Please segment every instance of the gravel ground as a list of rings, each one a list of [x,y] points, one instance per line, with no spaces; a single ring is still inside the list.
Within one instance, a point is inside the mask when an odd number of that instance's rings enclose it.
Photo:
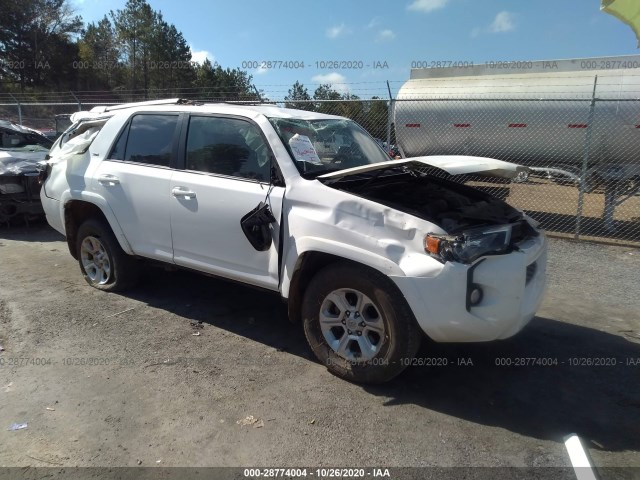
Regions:
[[[549,258],[550,268],[548,273],[549,291],[554,292],[559,289],[564,293],[580,297],[593,295],[599,306],[623,307],[635,310],[637,316],[640,312],[640,296],[638,292],[640,281],[640,249],[612,246],[595,243],[552,239]]]
[[[581,435],[598,466],[640,466],[640,281],[640,250],[558,240],[550,240],[549,291],[537,318],[516,338],[487,344],[436,344],[426,341],[420,356],[447,358],[447,367],[412,367],[391,383],[373,388],[350,384],[331,375],[309,355],[300,326],[290,324],[277,296],[196,274],[151,269],[140,287],[124,295],[101,292],[86,286],[61,236],[44,225],[0,231],[0,344],[6,350],[0,354],[0,462],[1,466],[387,466],[569,466],[562,438],[573,431]],[[557,359],[556,366],[498,366],[497,359],[534,358]],[[615,359],[616,366],[579,365],[595,359]],[[7,431],[14,422],[28,422],[25,430]]]

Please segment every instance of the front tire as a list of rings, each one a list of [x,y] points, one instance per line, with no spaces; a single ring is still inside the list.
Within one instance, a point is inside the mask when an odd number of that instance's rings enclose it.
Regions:
[[[139,270],[136,260],[124,252],[117,241],[109,226],[103,222],[96,219],[91,219],[84,222],[78,229],[76,250],[81,271],[88,284],[100,290],[109,291],[122,291],[131,287],[136,284],[139,278]]]
[[[422,334],[408,305],[394,284],[382,273],[357,264],[339,263],[328,266],[317,273],[306,289],[302,309],[304,332],[310,346],[315,355],[333,374],[350,381],[361,383],[382,383],[390,380],[402,372],[414,357],[421,343]]]

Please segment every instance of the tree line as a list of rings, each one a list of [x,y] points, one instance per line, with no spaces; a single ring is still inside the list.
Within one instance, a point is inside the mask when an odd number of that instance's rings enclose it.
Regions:
[[[317,87],[312,96],[304,85],[296,81],[285,96],[285,107],[294,108],[347,117],[355,121],[364,127],[374,138],[386,139],[388,112],[387,102],[374,95],[369,101],[365,100],[349,92],[341,93],[329,84],[322,84]]]
[[[191,49],[182,33],[144,0],[128,0],[123,9],[109,12],[99,21],[86,24],[72,9],[68,0],[0,0],[0,92],[28,95],[50,92],[83,91],[87,92],[108,91],[114,101],[129,101],[132,96],[147,98],[156,90],[154,97],[185,96],[202,99],[268,101],[265,95],[256,88],[249,73],[239,69],[223,68],[207,59],[200,63],[193,61]],[[349,93],[341,93],[327,83],[317,87],[312,97],[302,83],[295,82],[285,98],[285,106],[345,116],[357,121],[376,137],[386,138],[387,107],[385,101],[374,98],[370,101]]]
[[[0,0],[0,89],[5,92],[33,93],[56,91],[111,91],[117,96],[118,91],[140,91],[192,89],[197,96],[217,94],[226,99],[256,99],[259,95],[248,72],[237,69],[223,68],[207,59],[201,63],[194,62],[190,48],[182,33],[144,0],[128,0],[122,10],[111,11],[101,20],[84,24],[82,18],[75,14],[67,0]]]

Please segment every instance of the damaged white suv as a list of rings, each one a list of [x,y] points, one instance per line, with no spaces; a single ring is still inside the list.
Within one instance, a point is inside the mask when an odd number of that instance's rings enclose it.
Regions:
[[[279,292],[288,303],[289,319],[302,322],[311,349],[332,373],[357,382],[385,382],[400,373],[414,358],[424,333],[439,342],[470,342],[503,339],[516,334],[531,320],[541,302],[545,283],[546,237],[526,215],[484,192],[451,180],[452,175],[480,174],[514,177],[525,168],[493,159],[468,157],[424,157],[390,161],[378,144],[356,123],[341,117],[261,105],[197,104],[171,100],[100,108],[75,114],[72,127],[52,147],[40,196],[50,225],[66,235],[69,248],[89,285],[112,292],[134,285],[142,259],[151,259]]]

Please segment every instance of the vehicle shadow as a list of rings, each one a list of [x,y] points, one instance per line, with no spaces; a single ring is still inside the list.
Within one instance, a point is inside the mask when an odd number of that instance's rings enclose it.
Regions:
[[[435,367],[413,367],[389,384],[365,388],[369,392],[391,398],[387,405],[410,403],[480,424],[500,427],[529,437],[558,441],[570,433],[576,433],[590,442],[593,448],[609,451],[640,450],[640,344],[616,335],[547,318],[536,317],[525,330],[512,339],[484,344],[438,344],[426,340],[419,354],[420,358],[447,358],[449,366]]]
[[[33,219],[28,222],[17,222],[10,225],[0,224],[0,239],[25,241],[26,242],[53,242],[64,241],[65,237],[48,225],[44,218]]]
[[[557,441],[569,433],[578,433],[595,448],[609,451],[640,450],[640,344],[616,335],[547,318],[535,318],[525,330],[512,339],[482,344],[439,344],[426,340],[419,354],[421,358],[447,358],[447,366],[413,366],[392,382],[378,386],[362,386],[369,393],[391,399],[386,405],[413,404],[480,424],[500,427],[529,437]],[[315,361],[307,346],[300,325],[288,322],[285,306],[278,295],[189,272],[167,272],[153,268],[142,286],[126,295],[155,307],[164,309],[191,321],[207,323],[296,356]],[[616,358],[616,366],[588,365],[590,359],[607,359]],[[546,366],[531,364],[535,358],[558,364]]]
[[[146,267],[141,284],[136,288],[126,292],[126,296],[184,318],[186,322],[199,322],[206,323],[275,348],[310,360],[314,358],[312,353],[306,348],[306,341],[300,325],[292,324],[288,319],[286,305],[277,293],[224,280],[185,270],[167,271],[161,267]]]

